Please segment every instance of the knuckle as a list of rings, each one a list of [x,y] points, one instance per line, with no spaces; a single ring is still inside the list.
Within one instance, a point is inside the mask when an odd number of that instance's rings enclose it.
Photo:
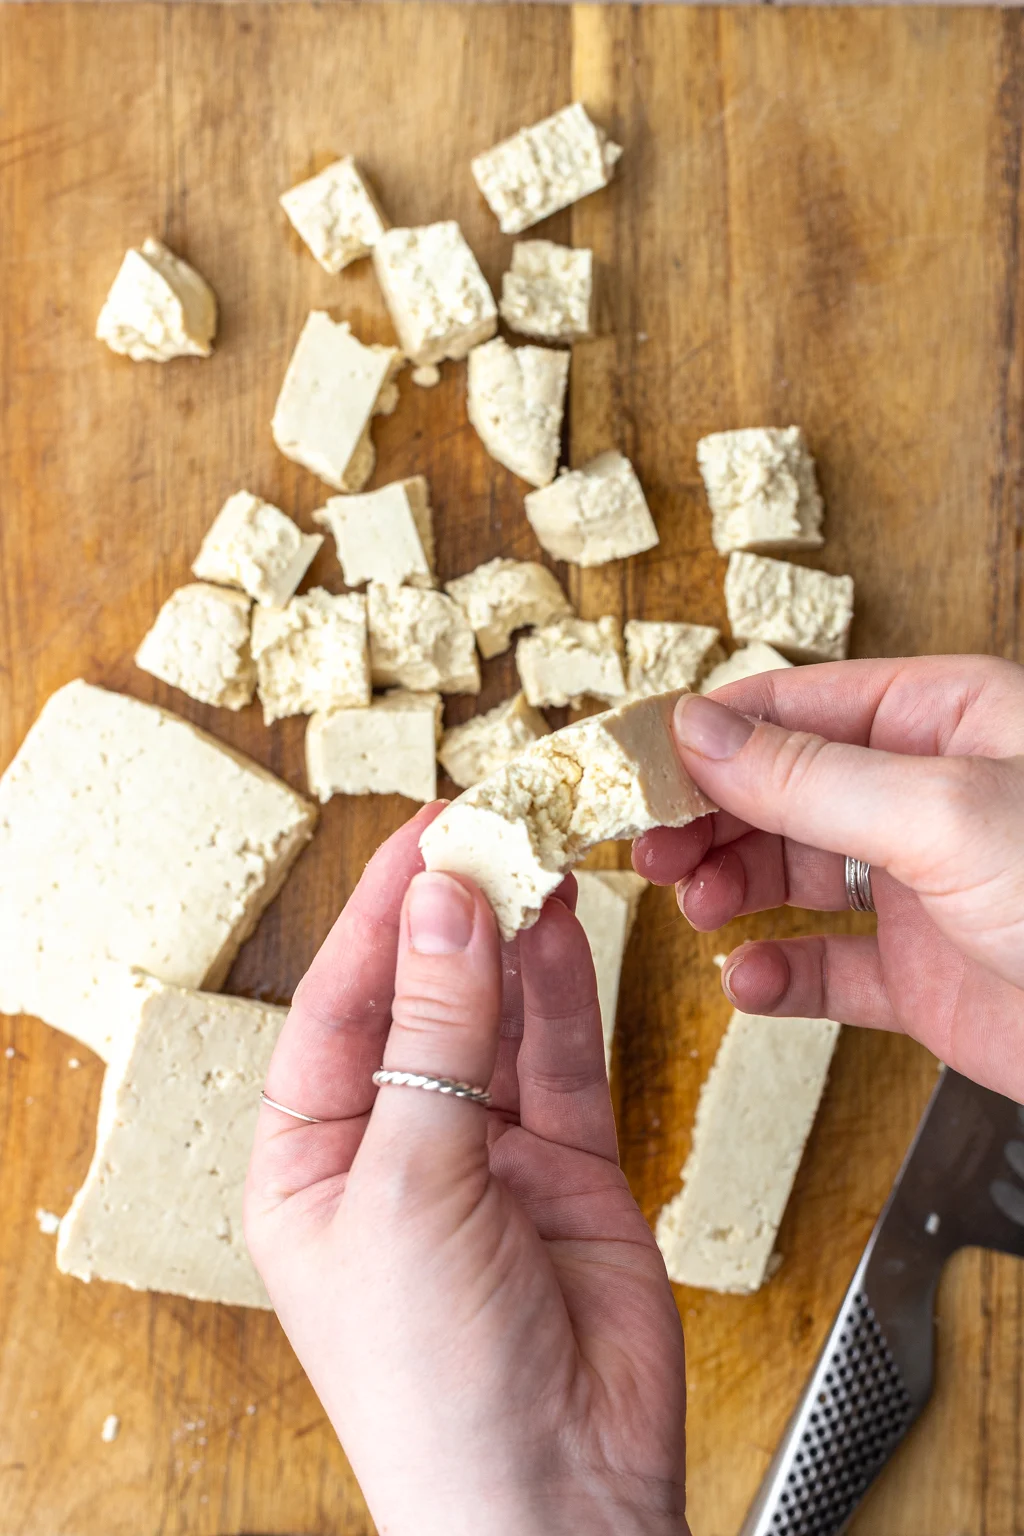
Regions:
[[[396,996],[392,1010],[392,1023],[412,1034],[434,1035],[439,1033],[468,1032],[476,1026],[477,1016],[466,996],[419,991],[409,995]]]
[[[828,744],[822,737],[802,732],[790,732],[784,736],[773,758],[770,769],[771,791],[783,801],[795,798],[806,789],[811,776],[815,773],[820,755]]]

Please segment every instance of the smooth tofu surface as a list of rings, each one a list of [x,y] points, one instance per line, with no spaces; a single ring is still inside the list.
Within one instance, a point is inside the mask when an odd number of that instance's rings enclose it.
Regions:
[[[507,650],[514,630],[528,626],[543,626],[557,619],[575,615],[572,606],[554,574],[537,562],[519,561],[500,557],[476,567],[473,571],[445,583],[446,591],[465,614],[474,631],[482,656],[491,658]]]
[[[154,624],[141,643],[135,657],[136,666],[205,704],[238,710],[252,701],[257,674],[250,650],[250,599],[247,594],[203,583],[192,583],[175,590],[163,605]]]
[[[516,651],[516,664],[523,690],[529,702],[536,707],[580,706],[587,696],[613,703],[625,697],[627,690],[622,654],[622,637],[618,622],[613,616],[607,615],[595,621],[567,618],[538,629],[519,640]]]
[[[370,187],[352,157],[348,156],[335,161],[316,175],[301,182],[282,194],[279,200],[291,223],[321,266],[329,273],[336,274],[352,262],[369,254],[387,227],[387,222]]]
[[[293,599],[282,609],[257,608],[253,613],[252,650],[257,669],[257,689],[267,725],[287,716],[343,707],[368,707],[371,698],[366,598],[353,592],[334,596],[321,587]]]
[[[761,641],[752,641],[713,668],[700,684],[700,693],[709,693],[730,683],[770,671],[790,668],[793,664],[771,646]]]
[[[554,478],[560,452],[562,423],[570,360],[567,352],[529,346],[511,348],[501,337],[479,346],[469,353],[467,383],[467,413],[490,456],[535,487],[548,485]]]
[[[468,788],[508,762],[526,747],[550,731],[546,718],[530,705],[521,692],[489,711],[444,732],[438,755],[447,773],[461,788]]]
[[[333,795],[398,794],[426,803],[436,798],[436,758],[442,707],[441,695],[395,690],[373,701],[368,709],[343,709],[313,714],[306,732],[307,777],[310,790],[324,803]]]
[[[735,640],[760,640],[778,648],[793,660],[839,660],[846,657],[853,612],[854,583],[851,576],[839,576],[750,553],[734,552],[730,557],[725,582],[726,608]]]
[[[243,489],[228,498],[205,536],[191,570],[201,580],[237,587],[263,606],[282,607],[293,594],[323,542],[322,535],[305,535],[284,511]]]
[[[408,586],[392,589],[372,582],[367,593],[372,678],[375,686],[447,693],[474,693],[480,690],[481,680],[472,628],[460,608],[443,593]]]
[[[488,284],[458,224],[451,220],[418,227],[392,229],[378,239],[373,250],[374,268],[404,353],[418,366],[434,365],[446,358],[458,359],[495,334],[497,326],[497,307]]]
[[[572,249],[546,240],[517,241],[512,250],[511,267],[503,276],[500,315],[510,328],[520,333],[551,340],[576,340],[589,334],[593,280],[593,252],[585,248]]]
[[[115,1024],[102,1005],[102,986],[110,971],[137,964],[166,981],[192,987],[221,985],[242,942],[283,882],[297,854],[312,835],[317,811],[283,782],[170,713],[78,680],[51,696],[0,782],[0,1012],[28,1012],[71,1034],[109,1061]]]
[[[658,534],[639,481],[628,459],[616,451],[601,454],[577,471],[564,472],[552,483],[525,496],[526,514],[542,546],[555,558],[590,567],[646,551],[658,544]]]
[[[137,361],[167,361],[180,356],[210,356],[217,324],[217,303],[213,291],[200,274],[156,239],[147,238],[140,249],[131,248],[126,254],[97,319],[96,336],[113,351]]]
[[[418,476],[394,482],[370,493],[330,498],[324,507],[313,514],[314,520],[333,534],[346,585],[353,587],[369,582],[379,582],[394,589],[403,584],[430,587],[434,585],[434,533],[426,478]]]
[[[479,188],[506,234],[516,234],[607,184],[622,152],[590,119],[583,105],[577,101],[512,136],[471,160],[471,170]]]
[[[594,962],[604,1037],[606,1065],[610,1067],[623,958],[636,917],[640,899],[649,883],[632,871],[576,869],[575,876],[578,891],[576,915],[589,941]]]
[[[715,627],[685,623],[630,620],[624,628],[627,663],[627,686],[631,695],[653,694],[680,688],[694,688],[700,676],[717,657],[722,655],[719,632]]]
[[[712,513],[712,538],[718,553],[761,548],[814,548],[823,545],[822,523],[823,505],[818,489],[814,463],[801,428],[793,426],[786,428],[756,428],[714,433],[697,442],[697,457]]]

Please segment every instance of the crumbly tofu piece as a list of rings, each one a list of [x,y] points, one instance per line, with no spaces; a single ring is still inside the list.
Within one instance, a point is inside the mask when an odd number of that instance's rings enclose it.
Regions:
[[[793,664],[771,646],[759,641],[754,641],[733,653],[730,657],[713,668],[702,681],[699,692],[709,693],[730,683],[770,671],[790,668]]]
[[[516,652],[516,666],[526,696],[531,705],[559,707],[569,704],[578,709],[587,696],[611,703],[623,699],[628,692],[623,668],[621,631],[617,620],[610,615],[594,621],[572,618],[560,620],[520,639]]]
[[[308,785],[322,803],[334,795],[398,794],[426,803],[436,798],[436,759],[443,705],[440,694],[394,690],[373,701],[369,709],[345,709],[314,713],[308,724],[305,743]]]
[[[323,508],[313,513],[314,521],[333,534],[346,585],[353,587],[376,581],[393,588],[406,583],[423,587],[434,587],[435,544],[427,481],[422,475],[390,483],[371,493],[330,498]]]
[[[616,451],[604,452],[578,470],[561,473],[554,483],[526,495],[525,511],[541,545],[555,557],[587,568],[640,553],[658,545],[658,534],[639,481],[628,459]]]
[[[730,556],[725,582],[726,608],[735,640],[760,640],[776,647],[793,660],[826,661],[846,658],[853,611],[854,583],[850,575],[839,576],[749,553],[735,552]]]
[[[396,686],[422,692],[436,690],[442,693],[477,693],[482,685],[472,629],[460,608],[443,593],[407,586],[392,590],[379,583],[371,583],[367,591],[372,679],[376,687]]]
[[[445,732],[438,755],[443,766],[454,782],[463,788],[471,787],[514,758],[526,747],[551,731],[544,716],[526,701],[521,691],[491,710]]]
[[[263,606],[282,607],[295,591],[324,540],[321,535],[307,535],[280,509],[243,489],[227,499],[207,533],[191,569],[198,579],[239,588]]]
[[[154,624],[135,653],[136,666],[203,703],[238,710],[252,701],[257,675],[250,648],[250,599],[247,594],[203,583],[192,583],[177,589],[162,606]]]
[[[293,226],[321,266],[329,273],[336,274],[352,262],[369,255],[389,224],[352,157],[348,156],[334,162],[316,175],[292,187],[278,199]]]
[[[436,365],[446,358],[461,359],[474,347],[494,336],[497,326],[497,307],[489,286],[457,222],[450,220],[419,227],[391,229],[377,241],[372,252],[375,271],[403,350],[415,365]]]
[[[471,170],[479,188],[497,218],[503,234],[516,234],[606,185],[623,150],[592,122],[583,105],[577,101],[505,140],[471,160]]]
[[[604,1038],[606,1065],[610,1066],[623,957],[635,921],[640,899],[649,884],[645,879],[631,871],[575,870],[578,891],[576,915],[590,943],[595,969]]]
[[[94,1156],[85,1180],[62,1221],[57,1246],[57,1268],[86,1281],[96,1279],[232,1305],[269,1308],[269,1299],[248,1253],[242,1229],[243,1190],[262,1089],[273,1047],[288,1010],[256,1001],[186,990],[136,972],[120,1006],[125,1049],[106,1070],[101,1098]]]
[[[723,656],[720,644],[720,633],[715,627],[678,622],[660,622],[631,620],[624,627],[627,662],[627,684],[630,694],[640,696],[681,688],[692,689],[709,666]]]
[[[212,289],[197,272],[156,239],[147,238],[140,249],[128,249],[100,312],[94,334],[113,351],[137,361],[165,361],[181,356],[208,357],[212,352],[217,323],[217,301]]]
[[[573,249],[545,240],[518,241],[513,247],[510,270],[503,276],[500,310],[502,319],[513,331],[550,340],[575,340],[590,334],[593,275],[593,252],[586,248]]]
[[[735,550],[767,548],[814,548],[823,545],[822,523],[823,505],[817,486],[814,462],[801,429],[793,426],[785,429],[759,428],[720,432],[705,437],[697,443],[697,457],[712,513],[712,537],[716,550],[723,555]]]
[[[670,736],[671,713],[680,695],[676,692],[633,702],[544,736],[511,762],[459,796],[424,832],[419,842],[426,866],[473,878],[490,901],[505,940],[536,921],[546,898],[555,890],[566,872],[600,841],[634,837],[655,826],[682,826],[716,808],[684,772]]]
[[[364,345],[352,333],[347,322],[335,323],[326,312],[313,310],[309,313],[288,366],[271,423],[275,443],[284,455],[307,468],[338,491],[359,492],[369,479],[375,466],[375,451],[369,431],[374,414],[391,414],[399,398],[395,378],[405,362],[400,350],[376,344]]]
[[[331,595],[323,588],[315,588],[279,609],[255,609],[253,616],[251,650],[257,666],[257,689],[267,725],[287,716],[344,707],[367,708],[371,695],[366,599],[362,594]]]
[[[482,655],[491,658],[508,650],[513,631],[528,626],[542,626],[564,617],[573,617],[574,610],[555,576],[542,564],[498,557],[445,584],[446,590],[463,611],[472,626]]]
[[[317,822],[315,808],[269,773],[168,712],[77,680],[58,690],[48,701],[0,782],[0,1013],[30,1013],[72,1035],[109,1061],[118,1022],[102,1004],[102,986],[110,971],[137,964],[168,982],[215,989],[223,984],[235,955],[282,884]]]
[[[768,1277],[776,1236],[823,1090],[840,1025],[829,1020],[751,1016],[735,1012],[699,1099],[690,1156],[683,1170],[684,1189],[661,1210],[655,1232],[671,1279],[682,1284],[726,1292],[754,1293]]]
[[[535,487],[548,485],[554,478],[559,456],[562,422],[570,359],[567,352],[529,346],[511,348],[500,336],[469,353],[467,387],[467,413],[490,456]]]

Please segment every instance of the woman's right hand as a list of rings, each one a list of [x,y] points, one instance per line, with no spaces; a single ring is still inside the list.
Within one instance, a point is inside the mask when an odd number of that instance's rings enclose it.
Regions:
[[[672,728],[681,759],[694,780],[723,809],[682,829],[657,829],[636,841],[635,868],[657,884],[675,884],[681,911],[698,931],[714,930],[738,915],[782,905],[833,911],[847,907],[844,855],[869,861],[878,919],[877,936],[826,936],[746,943],[729,955],[722,984],[735,1005],[748,1013],[830,1017],[841,1022],[905,1031],[963,1074],[1024,1102],[1024,668],[986,656],[842,662],[771,672],[730,685],[709,697],[687,695],[677,707]]]

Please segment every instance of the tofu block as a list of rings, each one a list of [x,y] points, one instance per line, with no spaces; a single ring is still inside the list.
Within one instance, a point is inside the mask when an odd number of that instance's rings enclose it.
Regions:
[[[699,1098],[690,1156],[682,1172],[684,1187],[660,1212],[655,1232],[671,1279],[677,1283],[724,1292],[752,1293],[765,1281],[780,1224],[823,1090],[840,1025],[829,1020],[751,1016],[735,1012]]]
[[[366,600],[362,594],[348,593],[336,596],[319,587],[277,609],[256,608],[253,615],[251,650],[257,666],[257,689],[263,708],[265,725],[292,715],[345,707],[368,707],[371,696]]]
[[[627,684],[630,694],[639,696],[683,688],[692,689],[710,664],[722,657],[719,632],[715,627],[678,622],[659,622],[631,620],[625,625],[624,632],[628,667]]]
[[[322,544],[322,535],[306,535],[280,509],[243,489],[227,499],[205,537],[191,569],[198,579],[239,588],[262,606],[282,607],[292,596]]]
[[[823,661],[845,659],[853,613],[854,582],[850,575],[834,576],[820,571],[748,553],[734,552],[730,557],[725,582],[726,607],[734,640],[763,640],[794,660]]]
[[[471,171],[481,192],[497,218],[503,234],[517,234],[607,184],[623,151],[590,119],[582,103],[576,102],[506,139],[471,161]]]
[[[369,708],[333,710],[314,714],[308,724],[305,743],[308,785],[322,803],[334,795],[398,794],[426,803],[437,798],[436,760],[442,709],[441,695],[394,690],[374,700]]]
[[[819,548],[823,543],[822,525],[823,505],[817,486],[814,462],[801,429],[793,426],[785,429],[759,428],[720,432],[705,437],[697,443],[697,457],[712,513],[712,537],[716,550],[723,555],[732,551],[765,548]]]
[[[771,646],[759,641],[754,641],[733,653],[728,659],[715,666],[702,681],[699,692],[706,694],[733,682],[770,671],[789,668],[794,665]]]
[[[62,1221],[57,1246],[57,1268],[88,1282],[94,1279],[232,1305],[269,1308],[271,1304],[248,1253],[242,1229],[243,1190],[262,1089],[272,1050],[288,1010],[265,1003],[171,987],[136,971],[120,1008],[125,1049],[106,1070],[101,1098],[94,1155],[85,1180]]]
[[[376,344],[364,345],[352,333],[347,322],[335,323],[326,312],[313,310],[309,313],[288,366],[271,423],[275,444],[285,456],[302,465],[337,490],[356,492],[364,487],[375,467],[375,451],[369,431],[374,414],[391,414],[399,397],[395,377],[405,363],[400,350]]]
[[[502,319],[513,331],[550,340],[575,340],[590,334],[593,275],[593,252],[585,248],[574,249],[544,240],[519,241],[513,246],[510,270],[503,277],[500,311]]]
[[[516,649],[516,665],[525,695],[532,705],[559,707],[569,704],[578,709],[587,696],[610,703],[623,699],[628,691],[622,662],[622,638],[618,622],[613,616],[604,616],[595,622],[573,618],[561,620],[537,630],[521,639]]]
[[[250,650],[250,599],[246,594],[203,583],[192,583],[178,589],[165,601],[152,628],[143,640],[135,656],[136,666],[203,703],[238,710],[252,701],[257,674]]]
[[[353,158],[349,156],[335,161],[318,174],[296,185],[282,195],[279,200],[291,223],[321,266],[329,273],[336,274],[352,262],[369,254],[389,225],[370,188],[360,173]]]
[[[427,481],[422,475],[396,481],[370,493],[330,498],[322,509],[313,513],[313,520],[333,534],[346,585],[355,587],[367,582],[377,582],[395,588],[405,583],[429,588],[435,584],[434,567],[435,545]]]
[[[479,566],[472,571],[445,584],[446,590],[465,614],[474,631],[481,654],[486,658],[492,658],[508,649],[513,631],[528,626],[542,626],[560,618],[573,616],[574,610],[555,576],[542,564],[499,557]]]
[[[604,1037],[606,1065],[610,1068],[623,956],[635,921],[640,899],[649,884],[645,879],[631,871],[579,870],[575,872],[578,890],[576,913],[590,944],[594,962]]]
[[[438,755],[447,773],[461,788],[468,788],[513,759],[520,751],[551,731],[545,717],[530,705],[521,692],[491,710],[445,732]]]
[[[236,954],[279,889],[316,824],[316,809],[274,776],[167,712],[77,680],[58,690],[48,701],[0,781],[0,1013],[33,1013],[111,1060],[117,1023],[102,1005],[103,984],[112,969],[137,965],[170,983],[215,989],[223,984]]]
[[[442,693],[477,693],[482,685],[472,629],[459,607],[443,593],[407,586],[392,590],[379,583],[371,583],[367,593],[372,679],[376,687],[397,686],[419,692],[436,690]]]
[[[208,357],[212,352],[217,323],[217,303],[213,291],[200,274],[156,239],[147,238],[140,249],[129,248],[98,316],[95,335],[113,351],[137,361],[165,361],[182,356]]]
[[[497,326],[497,307],[488,284],[457,222],[450,220],[419,227],[391,229],[377,240],[373,252],[374,269],[403,350],[413,363],[422,366],[436,365],[446,358],[463,359],[472,348],[494,336]]]
[[[525,511],[540,543],[553,556],[588,568],[643,552],[658,544],[658,534],[639,481],[628,459],[616,451],[602,453],[577,471],[562,472],[554,482],[525,496]]]
[[[655,826],[682,826],[716,808],[684,773],[670,736],[671,713],[680,693],[672,693],[633,702],[544,736],[509,763],[457,797],[423,833],[419,845],[427,867],[473,878],[490,901],[505,939],[536,922],[545,900],[557,887],[566,872],[600,841],[634,837]]]
[[[569,367],[569,353],[530,346],[512,348],[501,338],[496,338],[468,354],[467,414],[489,454],[512,472],[537,487],[548,485],[554,478],[560,450],[563,413]]]

